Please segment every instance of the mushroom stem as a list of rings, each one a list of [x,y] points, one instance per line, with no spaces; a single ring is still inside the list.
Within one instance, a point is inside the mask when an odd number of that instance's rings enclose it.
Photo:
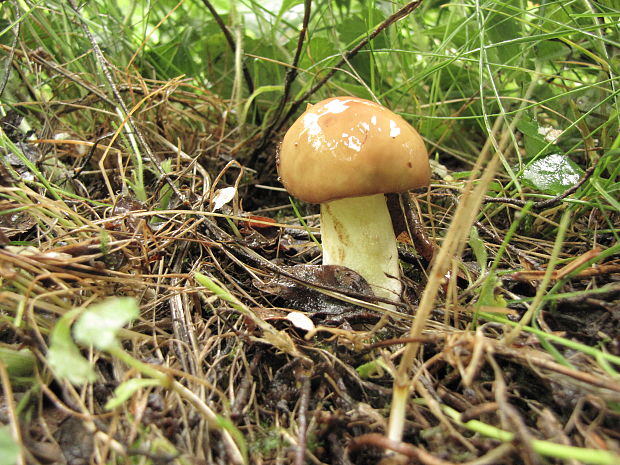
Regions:
[[[327,202],[321,204],[321,233],[323,249],[323,264],[345,266],[355,271],[367,280],[376,296],[399,301],[402,288],[396,241],[390,216],[384,194],[348,198]]]

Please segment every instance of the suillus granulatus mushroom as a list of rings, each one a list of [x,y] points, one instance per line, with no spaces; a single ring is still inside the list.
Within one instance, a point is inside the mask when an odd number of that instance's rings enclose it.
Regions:
[[[403,118],[377,103],[356,97],[333,97],[310,106],[295,122],[284,136],[278,156],[278,170],[281,181],[291,195],[306,202],[320,204],[323,265],[341,265],[354,270],[368,281],[376,296],[399,302],[402,290],[396,240],[384,193],[398,193],[428,185],[430,177],[430,170],[426,148],[419,133]]]

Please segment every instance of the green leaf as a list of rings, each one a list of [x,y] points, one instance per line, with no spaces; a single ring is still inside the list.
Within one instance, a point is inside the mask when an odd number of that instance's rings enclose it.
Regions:
[[[488,256],[484,242],[480,238],[477,228],[474,226],[472,226],[469,239],[469,244],[476,258],[478,264],[483,272],[486,270],[488,261]]]
[[[16,350],[8,347],[0,347],[0,362],[5,364],[10,377],[24,377],[33,376],[34,372],[35,358],[31,351],[27,349]]]
[[[238,428],[234,424],[231,420],[227,418],[217,414],[216,419],[217,425],[227,431],[232,437],[234,441],[238,447],[241,454],[244,460],[243,461],[244,463],[248,463],[248,453],[247,444],[244,436]]]
[[[333,41],[321,36],[315,36],[306,45],[306,53],[301,57],[300,67],[305,68],[310,68],[328,57],[338,56],[338,49]],[[313,103],[319,100],[316,100],[310,103]]]
[[[109,400],[104,407],[108,410],[111,410],[121,405],[133,395],[137,391],[146,387],[157,386],[161,384],[159,380],[146,378],[147,379],[139,378],[131,379],[119,385],[114,392],[114,397]]]
[[[616,209],[616,211],[620,211],[620,202],[613,196],[617,194],[617,189],[614,188],[615,185],[610,185],[604,186],[596,179],[592,180],[591,179],[591,183],[603,198],[608,201],[610,205]]]
[[[16,465],[19,455],[20,449],[18,444],[13,437],[10,426],[0,426],[0,465]]]
[[[121,297],[117,298],[110,298],[98,304],[90,306],[81,316],[74,326],[74,334],[77,341],[86,345],[91,345],[100,350],[106,351],[114,347],[118,344],[116,337],[118,330],[139,316],[139,308],[135,299],[127,297]]]
[[[492,42],[496,44],[501,44],[496,47],[497,54],[502,63],[506,63],[518,61],[523,55],[521,45],[516,43],[502,43],[513,39],[517,39],[523,37],[522,24],[519,20],[523,6],[521,0],[506,0],[502,2],[494,2],[492,5],[492,11],[488,16],[486,22],[488,35]]]
[[[368,379],[383,376],[385,372],[389,370],[384,361],[380,359],[376,359],[358,366],[356,369],[357,372],[362,379]]]
[[[339,35],[339,38],[342,43],[348,45],[356,42],[363,38],[367,29],[366,23],[363,19],[356,15],[355,15],[344,18],[336,28]]]
[[[494,272],[490,272],[481,287],[478,302],[479,306],[498,307],[506,307],[507,303],[501,294],[496,293],[501,283]]]
[[[280,9],[278,13],[278,18],[279,18],[284,14],[292,9],[296,6],[303,3],[303,0],[283,0],[281,4]]]
[[[88,382],[92,382],[97,378],[91,365],[87,359],[83,357],[78,348],[72,340],[70,326],[73,319],[79,310],[77,309],[66,313],[55,325],[50,335],[50,344],[47,356],[48,363],[57,378],[66,379],[73,384],[78,385]]]
[[[581,176],[581,171],[567,156],[555,153],[531,162],[523,172],[521,177],[524,182],[537,190],[553,195],[557,195],[563,192],[577,183]]]
[[[194,275],[195,280],[202,286],[206,288],[213,293],[223,300],[233,304],[239,304],[238,300],[226,290],[221,287],[210,278],[207,276],[197,272]]]
[[[9,31],[16,27],[16,24],[6,19],[2,18],[0,21],[0,42],[4,45],[9,45],[13,38],[11,34],[5,34]]]
[[[523,135],[526,156],[533,158],[537,156],[557,149],[549,143],[539,131],[539,125],[535,120],[528,116],[524,116],[517,125],[517,128]]]
[[[555,40],[544,40],[537,44],[536,49],[536,58],[539,60],[552,60],[566,57],[571,51],[570,47],[562,42]]]

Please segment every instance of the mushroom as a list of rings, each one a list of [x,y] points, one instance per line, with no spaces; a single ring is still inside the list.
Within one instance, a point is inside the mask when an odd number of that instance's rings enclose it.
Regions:
[[[376,296],[399,302],[402,290],[396,240],[384,193],[397,193],[428,185],[430,177],[428,155],[421,137],[415,129],[401,117],[377,103],[356,97],[336,97],[324,100],[307,108],[286,133],[279,151],[277,165],[281,181],[292,196],[309,203],[320,203],[323,265],[340,265],[352,269],[367,280]]]

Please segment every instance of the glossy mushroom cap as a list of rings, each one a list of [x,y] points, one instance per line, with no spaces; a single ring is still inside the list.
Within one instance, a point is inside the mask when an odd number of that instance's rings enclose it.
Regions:
[[[416,130],[401,117],[382,106],[368,100],[352,97],[335,97],[320,102],[308,108],[290,128],[283,139],[278,158],[278,171],[282,182],[290,194],[304,201],[312,203],[322,203],[342,198],[401,192],[428,185],[430,177],[428,155],[422,139]]]

